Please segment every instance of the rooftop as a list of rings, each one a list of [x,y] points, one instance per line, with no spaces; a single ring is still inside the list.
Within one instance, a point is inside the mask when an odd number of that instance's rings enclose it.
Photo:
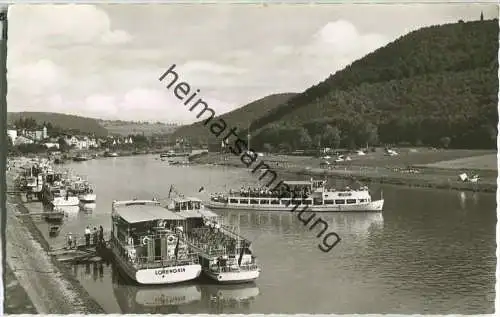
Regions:
[[[159,205],[150,204],[140,203],[125,205],[120,205],[115,207],[115,210],[118,215],[127,222],[131,224],[133,223],[146,222],[158,220],[184,220],[184,218]]]

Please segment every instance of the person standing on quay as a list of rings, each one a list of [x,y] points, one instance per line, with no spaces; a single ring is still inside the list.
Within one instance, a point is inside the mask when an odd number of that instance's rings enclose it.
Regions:
[[[99,228],[99,247],[103,247],[104,245],[104,234],[102,224]]]
[[[95,226],[93,229],[93,245],[97,245],[97,241],[98,235],[97,229]]]
[[[86,246],[88,247],[90,245],[90,241],[91,231],[89,226],[88,225],[85,229],[85,234]]]

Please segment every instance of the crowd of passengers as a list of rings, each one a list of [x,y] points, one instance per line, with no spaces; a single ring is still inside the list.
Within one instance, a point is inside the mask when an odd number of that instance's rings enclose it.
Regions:
[[[235,238],[230,237],[223,233],[219,230],[215,228],[197,228],[192,230],[190,236],[194,241],[199,242],[204,245],[214,250],[221,250],[225,249],[227,252],[234,253],[236,250],[236,246],[237,242]]]

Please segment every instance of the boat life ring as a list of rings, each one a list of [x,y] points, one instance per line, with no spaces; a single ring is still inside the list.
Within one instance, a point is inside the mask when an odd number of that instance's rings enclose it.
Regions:
[[[142,243],[143,245],[147,245],[147,244],[149,240],[149,239],[147,236],[142,239]]]
[[[174,241],[174,236],[171,235],[167,237],[167,241],[170,243],[173,243]]]
[[[166,224],[165,220],[162,220],[158,221],[158,222],[157,226],[161,228],[165,228]]]

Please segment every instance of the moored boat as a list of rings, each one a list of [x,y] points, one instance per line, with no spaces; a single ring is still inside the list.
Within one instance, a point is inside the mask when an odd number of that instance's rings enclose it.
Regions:
[[[174,199],[169,205],[168,209],[180,216],[186,219],[186,235],[189,240],[197,249],[202,267],[203,273],[208,277],[219,283],[244,283],[254,281],[259,277],[261,269],[257,261],[250,248],[250,242],[238,234],[231,228],[223,224],[222,218],[204,207],[200,199],[194,198],[186,198],[182,197]]]
[[[191,249],[179,227],[183,227],[185,219],[160,206],[159,202],[152,200],[132,200],[130,201],[114,201],[112,207],[112,228],[110,244],[113,255],[119,268],[130,278],[140,284],[172,284],[196,279],[201,273],[201,268],[197,256]]]
[[[44,187],[43,196],[44,202],[54,207],[69,206],[79,206],[79,201],[78,197],[69,191],[59,186],[53,186],[45,185]]]
[[[74,161],[88,161],[89,159],[89,157],[85,155],[81,154],[79,154],[74,157],[73,158]]]
[[[83,180],[79,179],[81,180],[74,181],[71,185],[71,191],[76,194],[77,194],[81,205],[83,205],[95,203],[96,199],[96,195],[92,187],[88,181]]]
[[[342,190],[331,189],[326,187],[326,181],[283,181],[281,186],[272,190],[248,188],[221,194],[215,194],[211,195],[210,200],[207,204],[208,207],[214,209],[232,209],[255,210],[280,211],[288,211],[292,208],[302,209],[306,208],[312,212],[380,212],[383,210],[384,200],[382,197],[378,200],[373,200],[368,188],[364,186],[358,189],[352,189],[348,187]]]

